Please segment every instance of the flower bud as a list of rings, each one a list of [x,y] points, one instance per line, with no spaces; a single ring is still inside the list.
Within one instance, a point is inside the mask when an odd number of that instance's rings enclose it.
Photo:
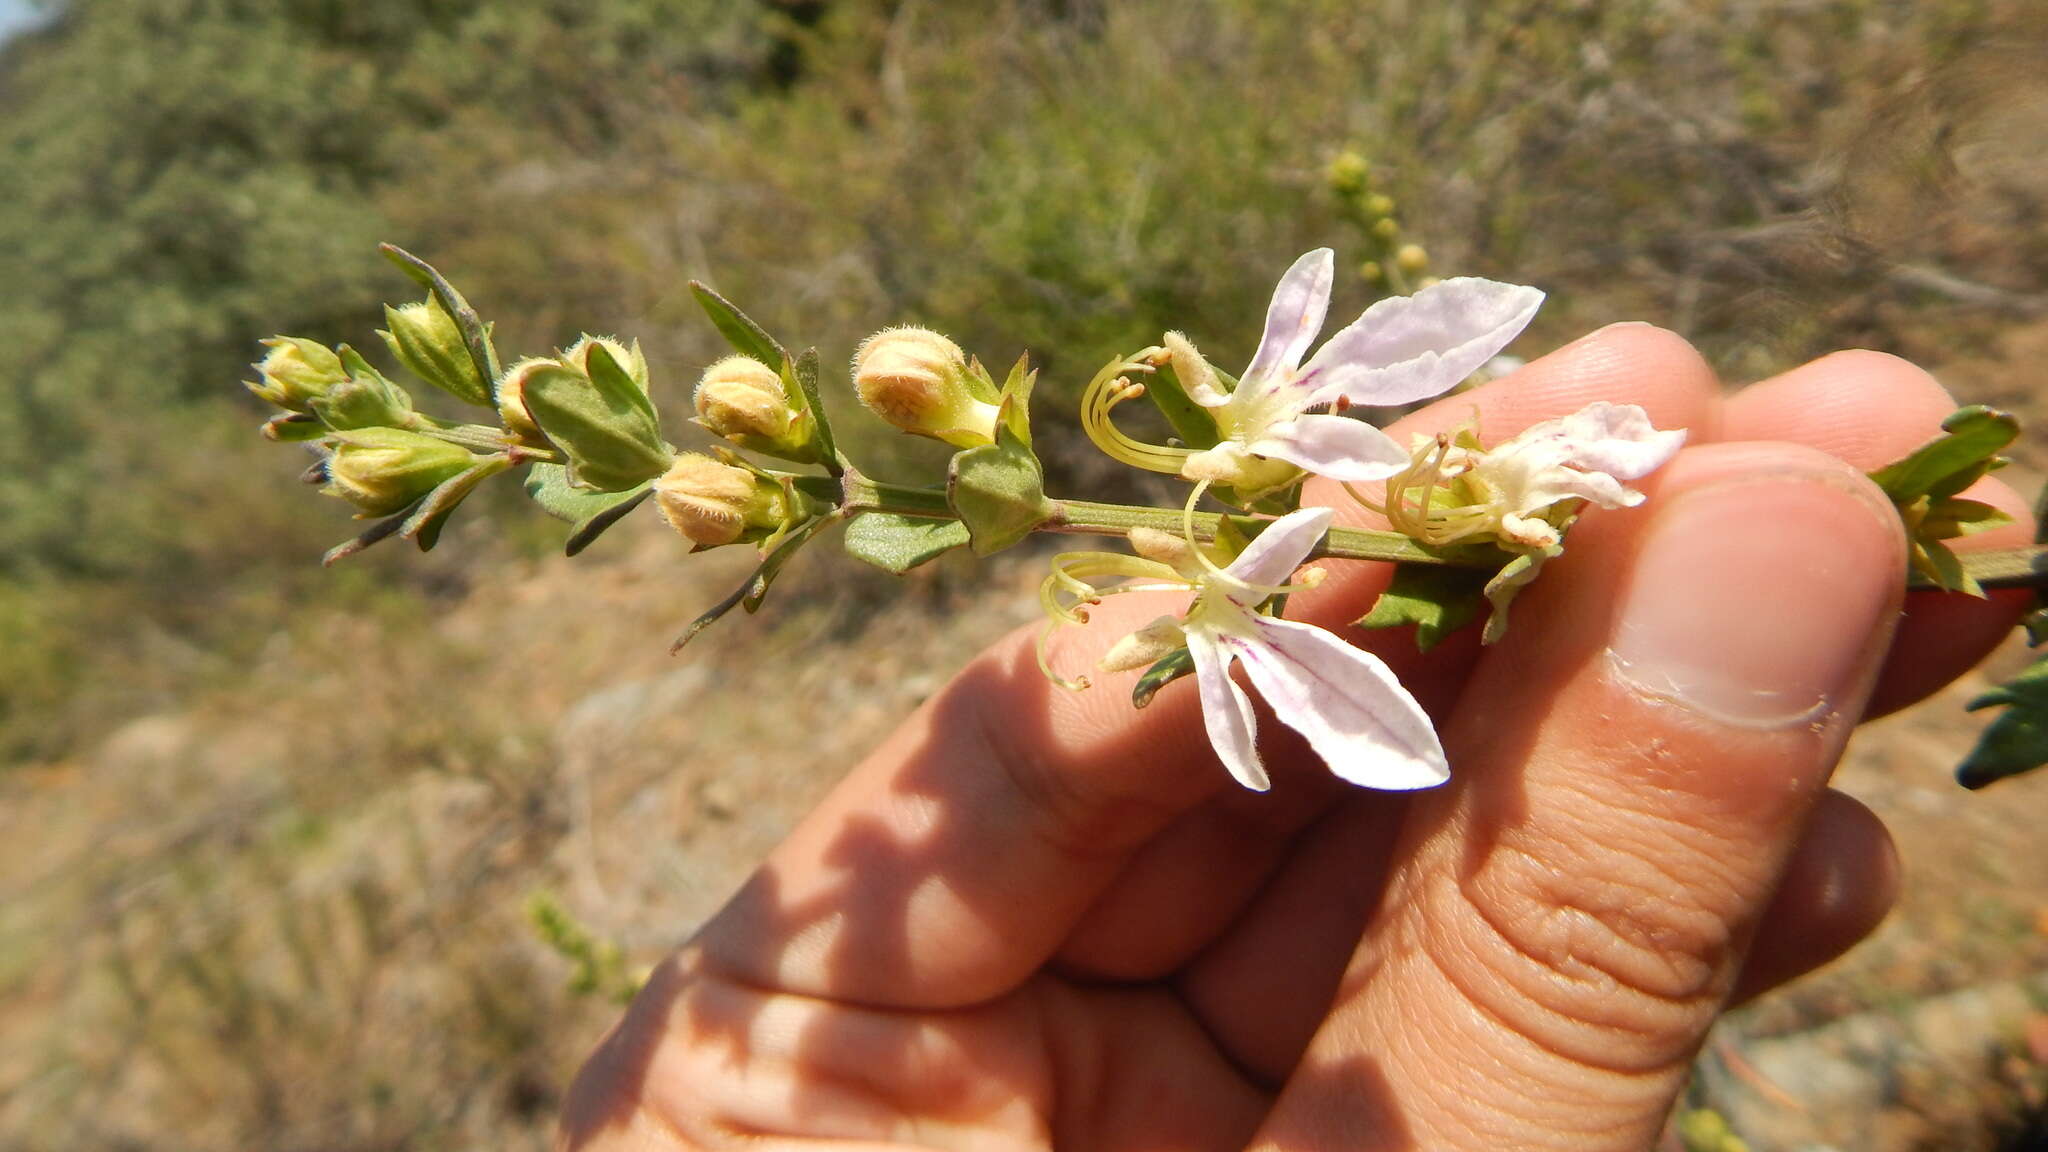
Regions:
[[[859,398],[868,408],[897,429],[939,439],[962,449],[994,442],[998,406],[977,398],[969,388],[969,370],[963,350],[946,337],[922,328],[906,327],[886,330],[869,337],[860,347],[853,362],[854,381]]]
[[[589,361],[590,351],[594,346],[602,346],[610,355],[612,359],[644,392],[649,388],[649,375],[647,363],[637,340],[629,349],[613,339],[584,334],[562,354],[561,362],[586,375],[590,375]]]
[[[483,407],[491,404],[489,384],[478,370],[457,322],[434,297],[398,308],[385,307],[388,329],[379,333],[395,357],[419,378],[469,404]]]
[[[478,458],[466,449],[429,435],[390,428],[367,428],[334,434],[337,445],[327,462],[328,492],[350,501],[370,517],[390,515],[399,512],[443,483],[473,466]]]
[[[409,426],[417,421],[410,396],[402,388],[372,367],[352,349],[344,345],[338,350],[344,378],[310,401],[311,411],[329,428],[339,432],[369,428],[397,428]]]
[[[1413,275],[1420,273],[1427,269],[1429,260],[1426,250],[1420,245],[1408,244],[1403,246],[1395,253],[1395,262],[1402,272]]]
[[[1334,157],[1328,169],[1328,178],[1333,189],[1342,194],[1350,195],[1364,190],[1370,184],[1370,166],[1363,156],[1353,151],[1345,151]]]
[[[1359,267],[1358,271],[1361,278],[1369,284],[1379,285],[1385,281],[1386,275],[1383,267],[1378,261],[1365,261]]]
[[[674,453],[662,439],[657,414],[645,391],[645,364],[636,350],[629,352],[612,341],[585,337],[558,358],[531,358],[515,364],[498,382],[499,411],[507,429],[529,443],[549,446],[562,452],[574,486],[606,492],[626,491],[662,474]],[[602,346],[607,356],[594,354]]]
[[[763,538],[788,526],[792,519],[787,491],[774,480],[695,452],[677,455],[667,472],[651,484],[661,515],[677,532],[700,547],[710,547]]]
[[[547,442],[527,407],[523,395],[525,383],[531,373],[543,367],[552,368],[558,366],[558,362],[550,358],[529,357],[518,361],[504,372],[494,388],[499,413],[504,428],[530,447],[544,447]]]
[[[1399,235],[1400,228],[1398,222],[1390,217],[1383,217],[1375,221],[1370,230],[1373,236],[1384,241],[1391,241]]]
[[[246,386],[260,398],[287,411],[304,413],[311,412],[311,402],[325,395],[331,388],[347,379],[347,373],[336,353],[312,340],[297,337],[279,336],[261,342],[270,350],[255,366],[261,380],[247,382]]]
[[[780,374],[759,361],[743,355],[734,355],[718,361],[706,369],[695,389],[694,400],[698,425],[743,447],[779,457],[810,462],[818,457],[812,445],[814,418],[794,404]]]
[[[1376,219],[1382,219],[1391,217],[1395,210],[1396,204],[1393,198],[1383,193],[1376,193],[1367,197],[1364,202],[1364,208],[1367,215]]]

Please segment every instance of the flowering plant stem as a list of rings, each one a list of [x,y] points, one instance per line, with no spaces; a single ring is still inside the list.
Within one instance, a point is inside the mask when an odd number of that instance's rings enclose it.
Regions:
[[[1310,557],[1498,570],[1513,557],[1496,548],[1468,546],[1436,550],[1399,533],[1337,525]],[[1180,509],[1055,499],[1052,516],[1037,531],[1119,538],[1140,527],[1178,535],[1185,517]],[[944,491],[878,482],[849,468],[839,480],[838,504],[845,515],[876,512],[931,519],[955,519]],[[2034,547],[1959,554],[1964,569],[1985,588],[2048,587],[2048,548]],[[1192,518],[1195,535],[1204,542],[1214,541],[1224,516],[1197,511]],[[1909,587],[1932,587],[1934,582],[1916,572],[1909,574]],[[801,486],[830,485],[830,478],[818,477]]]

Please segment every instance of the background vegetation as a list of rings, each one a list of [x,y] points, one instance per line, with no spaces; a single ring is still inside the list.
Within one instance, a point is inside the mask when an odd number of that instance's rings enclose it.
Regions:
[[[537,942],[521,911],[538,888],[641,964],[679,937],[821,781],[980,640],[1021,616],[1011,578],[940,569],[881,612],[873,583],[794,572],[769,630],[716,640],[699,665],[670,665],[647,639],[677,627],[729,572],[714,560],[677,575],[678,549],[641,525],[565,572],[550,524],[469,508],[434,556],[371,554],[350,571],[320,572],[311,560],[349,530],[338,504],[293,488],[303,457],[254,437],[260,407],[236,387],[258,337],[278,331],[363,343],[384,299],[411,295],[372,249],[390,239],[434,259],[498,325],[501,348],[537,352],[586,330],[641,338],[663,403],[677,411],[714,344],[683,284],[705,277],[781,334],[841,363],[865,331],[915,318],[999,364],[1031,348],[1053,389],[1074,387],[1099,360],[1182,326],[1226,363],[1244,358],[1273,275],[1306,247],[1367,248],[1326,173],[1338,152],[1359,152],[1438,271],[1517,278],[1553,292],[1530,348],[1624,317],[1677,327],[1738,382],[1839,345],[1873,345],[1947,363],[1970,400],[2027,401],[2048,280],[2048,24],[2021,0],[564,0],[70,0],[0,52],[0,1001],[0,1137],[23,1148],[538,1148],[563,1077],[607,1010],[562,991],[572,966]],[[1984,952],[1981,966],[1902,975],[1885,987],[1954,984],[2043,961],[2023,893],[2048,891],[2036,846],[2000,873],[2018,892],[1923,933]],[[760,656],[856,640],[889,637],[806,674],[836,720],[829,738],[793,738]],[[1071,427],[1047,453],[1073,484],[1094,476]],[[1338,308],[1363,306],[1373,287],[1348,278]],[[930,458],[877,440],[907,470]]]

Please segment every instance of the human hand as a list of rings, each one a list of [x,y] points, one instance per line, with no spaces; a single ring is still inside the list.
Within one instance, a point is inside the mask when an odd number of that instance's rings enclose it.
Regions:
[[[1691,446],[1647,484],[1642,508],[1588,512],[1557,562],[1515,604],[1515,628],[1483,652],[1471,630],[1420,657],[1404,632],[1350,634],[1386,658],[1437,719],[1455,774],[1447,786],[1413,795],[1367,792],[1336,782],[1284,726],[1263,723],[1272,793],[1239,790],[1213,759],[1191,684],[1170,686],[1142,713],[1128,707],[1129,675],[1073,695],[1046,683],[1022,634],[986,652],[841,783],[699,934],[661,967],[571,1090],[560,1146],[578,1150],[768,1147],[1040,1149],[1641,1149],[1651,1144],[1707,1028],[1723,1007],[1828,961],[1875,927],[1897,882],[1890,841],[1872,814],[1825,784],[1855,721],[1925,696],[1976,662],[2013,626],[2026,598],[1913,595],[1899,618],[1903,548],[1895,514],[1862,475],[1930,438],[1953,405],[1927,375],[1892,357],[1848,352],[1728,397],[1688,345],[1652,327],[1618,326],[1591,335],[1497,382],[1419,411],[1392,429],[1398,439],[1480,416],[1486,443],[1597,400],[1642,404],[1658,427],[1691,429]],[[1055,667],[1085,669],[1120,635],[1175,606],[1141,594],[1111,599],[1053,645]],[[1332,627],[1360,616],[1389,577],[1383,566],[1338,563],[1320,588],[1290,598],[1288,615]],[[1989,480],[1973,495],[2019,511],[2018,496]],[[2019,543],[2010,528],[1969,539],[1978,548]]]

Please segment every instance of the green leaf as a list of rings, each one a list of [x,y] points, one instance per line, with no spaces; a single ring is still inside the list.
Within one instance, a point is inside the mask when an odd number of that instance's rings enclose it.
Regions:
[[[691,291],[714,325],[735,350],[773,368],[779,369],[790,358],[782,346],[754,321],[721,295],[701,282],[692,280],[690,284]]]
[[[1938,539],[1916,539],[1911,542],[1910,565],[1940,588],[1982,598],[1985,594],[1979,582],[1972,577],[1952,549]]]
[[[847,527],[843,542],[846,551],[856,558],[897,576],[970,542],[968,529],[957,520],[911,517],[890,513],[870,512],[856,517]]]
[[[742,604],[747,613],[752,614],[759,610],[771,585],[787,562],[825,525],[836,520],[835,516],[827,515],[815,518],[793,530],[770,551],[757,570]]]
[[[501,370],[491,336],[491,329],[448,280],[429,264],[401,248],[387,243],[380,245],[380,251],[414,281],[431,292],[460,328],[473,365],[494,388]]]
[[[1943,434],[1898,461],[1870,474],[1872,479],[1900,506],[1927,495],[1939,500],[1955,495],[1990,470],[1997,453],[2014,441],[2020,431],[2017,419],[2009,414],[1981,405],[1958,410],[1942,422]]]
[[[1190,449],[1203,450],[1215,447],[1222,439],[1211,411],[1195,403],[1185,390],[1171,364],[1161,366],[1145,384],[1147,397],[1167,420],[1176,437]]]
[[[1170,683],[1194,672],[1193,658],[1189,649],[1181,648],[1159,659],[1140,677],[1133,690],[1132,701],[1134,708],[1142,709],[1148,706],[1160,690]]]
[[[406,538],[413,540],[422,552],[432,550],[446,521],[458,505],[486,479],[510,469],[514,465],[509,457],[501,454],[481,459],[477,464],[438,485],[418,504],[404,522],[400,533]]]
[[[585,361],[592,382],[608,401],[627,406],[651,424],[658,426],[658,416],[645,386],[614,358],[604,344],[592,341],[587,351]],[[636,343],[633,360],[640,361]]]
[[[663,441],[650,399],[600,344],[591,346],[587,360],[592,374],[587,377],[563,365],[536,365],[523,376],[522,396],[531,415],[544,434],[568,457],[570,479],[574,484],[607,492],[623,492],[659,475],[668,468],[672,454]]]
[[[594,513],[577,524],[566,541],[564,551],[567,557],[577,556],[613,525],[623,518],[651,496],[651,488],[643,487],[626,493],[611,494],[624,497],[609,507]]]
[[[782,373],[786,393],[800,401],[812,419],[814,443],[820,462],[834,476],[841,475],[843,467],[839,460],[833,435],[823,407],[819,384],[819,358],[815,348],[809,348],[793,362],[785,356],[774,366]]]
[[[602,514],[621,505],[635,502],[647,494],[648,482],[622,492],[600,492],[573,486],[563,465],[538,463],[530,467],[524,483],[525,491],[543,510],[559,519],[581,525]]]
[[[425,498],[420,501],[378,521],[354,538],[334,547],[324,554],[322,561],[323,567],[330,567],[361,552],[399,533],[411,517],[412,513]]]
[[[1447,636],[1474,620],[1487,602],[1486,589],[1490,579],[1483,570],[1406,564],[1397,567],[1393,581],[1375,602],[1370,612],[1356,623],[1361,627],[1373,629],[1415,625],[1417,649],[1427,652]]]
[[[1032,432],[1030,426],[1028,405],[1036,380],[1037,372],[1029,368],[1029,357],[1027,353],[1019,356],[1001,389],[998,420],[1007,427],[1027,449],[1032,448]]]
[[[1912,568],[1942,588],[1982,597],[1982,589],[1943,542],[2009,521],[2005,514],[1988,504],[1960,498],[1958,494],[2006,461],[1996,455],[2018,435],[2018,420],[2006,413],[1979,405],[1958,410],[1942,422],[1943,434],[1898,461],[1869,474],[1895,503],[1909,530]]]
[[[736,607],[744,605],[749,613],[758,610],[772,581],[789,559],[822,527],[835,518],[829,515],[813,519],[792,532],[762,560],[753,573],[735,590],[694,620],[671,646],[671,655],[679,651],[698,635]]]
[[[2010,682],[1975,699],[1967,707],[1972,711],[1995,707],[2005,708],[1982,733],[1976,746],[1957,770],[1958,781],[1967,788],[1978,789],[2002,779],[2030,771],[2048,762],[2048,656],[2029,665]]]
[[[996,442],[957,453],[953,458],[948,482],[948,503],[967,530],[974,554],[985,556],[1015,545],[1053,515],[1052,503],[1044,496],[1042,467],[1028,445],[1020,439],[1009,422],[998,421]]]

